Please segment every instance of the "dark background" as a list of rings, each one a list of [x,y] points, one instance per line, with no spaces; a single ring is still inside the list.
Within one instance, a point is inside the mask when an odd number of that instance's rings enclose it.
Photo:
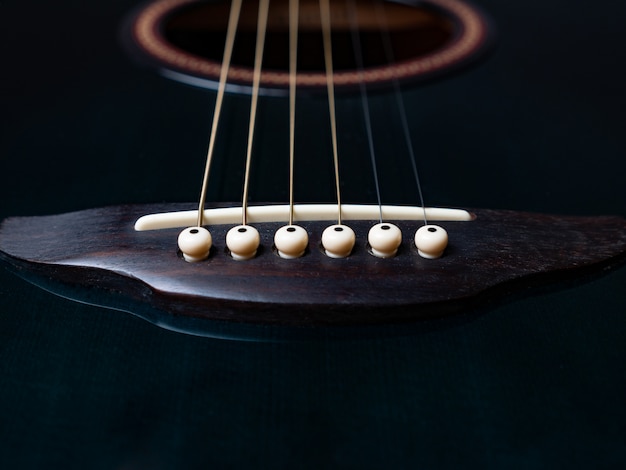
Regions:
[[[50,295],[0,270],[0,465],[4,468],[171,468],[263,466],[269,467],[426,468],[622,468],[626,462],[626,270],[622,268],[574,287],[543,292],[401,329],[337,340],[332,332],[307,342],[238,342],[194,337],[166,331],[128,314],[78,304]],[[427,201],[431,205],[500,208],[585,215],[626,213],[625,170],[626,48],[623,33],[626,3],[618,1],[547,0],[477,1],[491,16],[498,29],[497,46],[487,60],[463,74],[404,91]],[[98,5],[81,2],[5,1],[0,4],[1,109],[0,144],[0,216],[47,214],[122,203],[193,201],[197,198],[214,94],[168,81],[131,63],[119,45],[119,25],[135,2],[120,0]],[[287,190],[275,160],[287,150],[285,100],[264,97],[261,106],[252,199],[283,200]],[[299,126],[301,133],[300,200],[332,200],[331,173],[319,160],[331,147],[320,125],[326,106],[322,97],[301,99]],[[248,97],[229,96],[209,200],[237,200],[240,196],[240,150],[245,144]],[[415,192],[400,156],[402,150],[388,94],[372,97],[383,185],[383,198],[389,202],[415,202]],[[339,102],[340,146],[348,156],[365,153],[356,97],[341,97]],[[368,169],[356,167],[344,188],[346,201],[372,201]]]

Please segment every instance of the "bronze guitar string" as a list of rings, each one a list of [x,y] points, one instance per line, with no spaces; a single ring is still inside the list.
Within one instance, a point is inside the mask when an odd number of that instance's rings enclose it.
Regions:
[[[250,171],[252,156],[253,143],[258,103],[260,81],[266,31],[270,0],[260,0],[257,23],[257,30],[252,91],[249,124],[245,172],[242,200],[242,225],[247,225],[247,216],[248,198],[250,178]]]
[[[371,118],[366,85],[363,79],[364,64],[363,61],[362,47],[358,29],[358,13],[354,0],[347,0],[347,6],[355,59],[357,70],[359,77],[358,81],[365,128],[366,132],[375,188],[379,210],[379,222],[383,222],[382,202],[374,144]]]
[[[332,55],[331,28],[330,9],[329,0],[320,0],[319,4],[323,38],[326,82],[327,89],[333,152],[333,157],[338,215],[337,216],[337,224],[342,225],[341,200],[338,155],[337,132],[334,89],[334,79]]]
[[[218,91],[211,130],[201,191],[198,207],[197,226],[199,227],[203,225],[204,211],[204,207],[206,199],[210,169],[214,152],[215,144],[221,111],[226,87],[226,83],[230,65],[239,16],[241,10],[242,0],[233,0],[231,7],[227,29],[227,33],[220,76],[219,80]]]
[[[289,3],[289,98],[290,101],[289,106],[289,127],[289,205],[289,225],[293,225],[294,213],[294,176],[295,154],[295,121],[296,99],[297,71],[298,22],[299,20],[299,0],[290,0]]]
[[[403,133],[408,153],[408,157],[410,161],[416,183],[420,204],[423,209],[424,221],[424,225],[428,224],[426,212],[426,205],[423,195],[422,187],[416,162],[414,148],[408,125],[408,120],[403,98],[402,100],[401,86],[397,77],[392,77],[391,81],[393,86],[396,104],[399,114]],[[389,26],[387,22],[384,2],[380,0],[375,0],[374,2],[380,27],[384,52],[389,65],[395,64],[395,58],[391,42],[389,30]]]

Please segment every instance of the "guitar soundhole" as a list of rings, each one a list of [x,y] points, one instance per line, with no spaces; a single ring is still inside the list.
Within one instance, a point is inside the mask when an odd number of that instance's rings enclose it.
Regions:
[[[364,77],[357,73],[352,34],[353,20],[348,9],[348,1],[331,0],[333,59],[336,87],[354,87],[361,79],[370,84],[384,84],[396,79],[420,79],[465,63],[483,49],[486,43],[487,29],[483,16],[460,0],[386,1],[382,11],[370,0],[356,0],[358,32],[363,52]],[[132,39],[140,52],[162,70],[168,70],[171,77],[180,79],[199,78],[215,82],[219,76],[230,6],[228,1],[200,2],[196,0],[158,0],[140,11],[131,24]],[[318,0],[301,0],[298,48],[298,85],[308,87],[325,87],[324,58]],[[288,0],[272,0],[270,7],[263,65],[262,86],[278,88],[288,86],[288,26]],[[251,84],[254,59],[258,2],[244,1],[240,17],[229,76],[229,83]],[[393,52],[393,64],[385,51],[384,36],[380,31],[386,29]],[[384,11],[384,21],[379,20]]]
[[[170,44],[195,56],[217,62],[222,59],[229,4],[221,2],[196,4],[171,13],[163,23],[163,35]],[[431,8],[420,6],[413,7],[395,3],[390,3],[385,7],[391,42],[396,60],[402,61],[432,53],[451,40],[454,30],[454,24],[450,18]],[[298,66],[301,72],[324,72],[323,47],[317,1],[302,1],[301,29],[298,42],[299,49]],[[283,0],[274,0],[271,5],[264,57],[264,67],[276,71],[288,72],[288,3]],[[358,4],[359,34],[364,53],[363,59],[365,67],[383,66],[389,62],[385,55],[383,40],[371,2]],[[346,9],[347,2],[334,2],[332,14],[334,25],[332,40],[334,53],[333,64],[336,70],[353,70],[357,67],[352,42],[350,23]],[[253,63],[256,31],[257,2],[243,4],[232,61],[234,65],[251,68]]]

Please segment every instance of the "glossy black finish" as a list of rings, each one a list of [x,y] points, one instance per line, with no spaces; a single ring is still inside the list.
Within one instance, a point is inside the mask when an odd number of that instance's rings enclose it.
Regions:
[[[0,269],[0,465],[4,468],[325,468],[622,468],[626,459],[626,373],[626,270],[622,268],[590,282],[469,310],[461,315],[392,328],[374,327],[363,337],[353,328],[326,328],[319,339],[294,343],[223,341],[173,333],[127,314],[67,301],[44,291]],[[494,56],[466,74],[404,92],[428,205],[478,207],[573,215],[626,215],[625,48],[623,28],[626,2],[475,0],[493,17],[501,36]],[[105,3],[32,1],[0,3],[0,43],[2,47],[0,154],[0,217],[45,215],[119,204],[193,201],[197,199],[214,95],[168,81],[133,66],[116,42],[121,20],[136,3],[128,0],[114,0]],[[333,201],[328,132],[324,130],[326,103],[320,98],[301,99],[298,176],[300,201]],[[285,172],[273,162],[288,158],[284,129],[288,106],[280,99],[263,98],[252,190],[253,201],[286,200]],[[390,97],[378,94],[372,101],[385,201],[415,203],[415,192]],[[231,96],[208,200],[239,200],[248,98]],[[342,98],[338,108],[346,201],[373,202],[358,99]],[[277,335],[273,326],[259,331],[270,341]],[[335,339],[350,329],[350,339]]]

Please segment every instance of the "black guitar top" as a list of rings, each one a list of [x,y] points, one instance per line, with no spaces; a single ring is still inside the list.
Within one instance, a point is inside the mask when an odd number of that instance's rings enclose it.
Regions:
[[[37,278],[40,289],[3,268],[0,273],[0,468],[547,468],[621,468],[626,462],[626,290],[626,271],[619,260],[578,279],[486,300],[447,316],[362,326],[311,326],[214,323],[211,338],[172,332],[144,321],[143,316],[158,324],[161,318],[140,310],[129,316],[126,298],[110,294],[104,304],[95,278],[59,294],[82,300],[80,304],[49,293],[57,271]],[[625,162],[626,52],[622,24],[626,6],[618,2],[474,0],[474,4],[489,17],[491,51],[447,74],[434,73],[416,81],[402,79],[402,92],[427,205],[576,216],[616,216],[614,222],[626,217]],[[123,0],[101,4],[33,1],[0,3],[2,58],[0,149],[0,219],[56,214],[129,204],[188,203],[197,200],[216,92],[163,78],[164,70],[128,44],[129,24],[142,2]],[[333,174],[326,94],[311,89],[298,96],[297,122],[299,157],[296,175],[300,202],[334,201]],[[250,198],[254,201],[287,201],[288,101],[276,88],[260,97]],[[416,192],[389,83],[372,84],[369,97],[382,197],[388,204],[416,204]],[[337,118],[344,179],[341,195],[349,202],[376,203],[358,90],[347,88],[337,94]],[[207,201],[240,201],[250,97],[247,93],[228,93]],[[44,239],[58,228],[44,223],[31,230],[33,239]]]

